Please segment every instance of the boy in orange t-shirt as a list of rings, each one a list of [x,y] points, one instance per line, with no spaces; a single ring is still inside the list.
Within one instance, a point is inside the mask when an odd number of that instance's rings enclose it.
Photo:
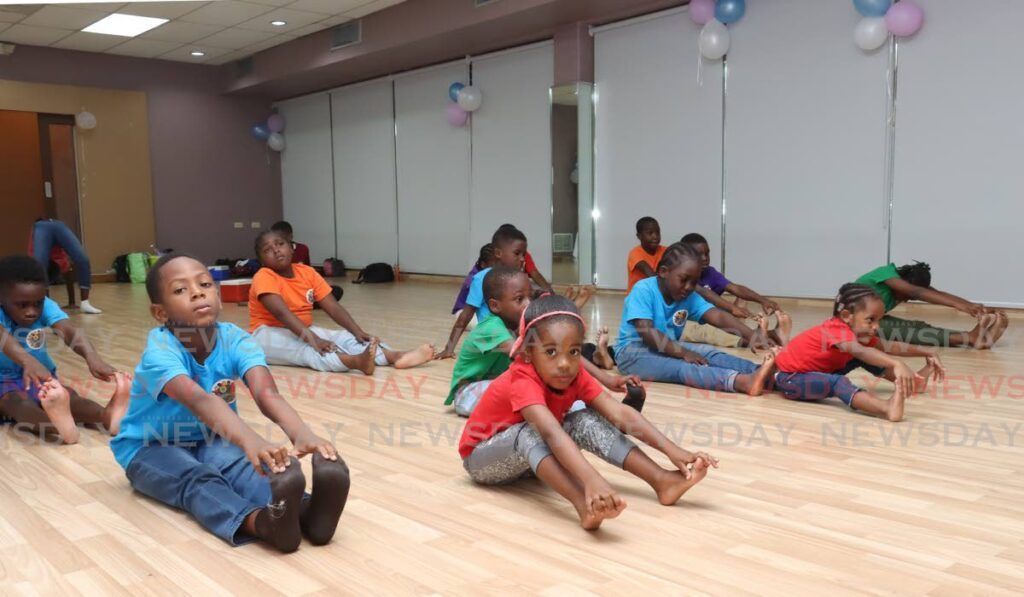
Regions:
[[[652,217],[646,216],[639,219],[636,223],[636,236],[641,243],[630,251],[627,261],[628,279],[627,292],[632,290],[633,286],[641,280],[655,275],[658,265],[667,247],[660,245],[661,235],[659,223]]]

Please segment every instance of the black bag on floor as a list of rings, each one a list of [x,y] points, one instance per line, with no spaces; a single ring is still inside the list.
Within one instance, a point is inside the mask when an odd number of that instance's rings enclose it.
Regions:
[[[112,267],[115,273],[115,281],[121,283],[127,283],[131,281],[128,269],[128,254],[123,254],[117,256],[113,262]]]
[[[395,279],[394,271],[391,265],[384,263],[371,263],[360,271],[357,278],[352,282],[356,284],[367,283],[380,283],[393,282]]]

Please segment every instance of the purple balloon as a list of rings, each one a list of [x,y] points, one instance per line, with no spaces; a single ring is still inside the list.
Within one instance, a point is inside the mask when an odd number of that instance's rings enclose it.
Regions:
[[[469,113],[461,108],[457,103],[451,103],[447,105],[446,113],[448,122],[453,126],[464,126],[468,120],[469,116]]]
[[[278,133],[283,132],[285,125],[285,118],[280,114],[274,113],[267,120],[267,126],[268,130],[274,133]]]
[[[906,37],[914,35],[923,26],[924,15],[923,10],[912,0],[903,0],[894,4],[887,12],[885,18],[886,25],[889,31],[894,35],[900,37]]]
[[[690,0],[688,12],[692,21],[699,25],[704,25],[714,18],[715,8],[715,0]]]

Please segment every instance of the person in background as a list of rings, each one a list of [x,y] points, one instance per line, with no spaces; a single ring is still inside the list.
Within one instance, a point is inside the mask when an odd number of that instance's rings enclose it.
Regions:
[[[275,223],[271,226],[271,231],[282,234],[293,247],[293,262],[312,266],[311,261],[309,247],[302,243],[296,242],[293,237],[293,229],[290,223],[282,220]]]
[[[61,249],[71,261],[78,279],[81,298],[81,312],[88,314],[101,314],[102,310],[92,305],[89,299],[91,287],[91,263],[81,243],[72,230],[64,223],[55,219],[40,219],[34,222],[30,237],[30,253],[46,272],[49,266],[54,249]],[[73,305],[74,301],[71,296],[68,303]],[[69,285],[69,292],[73,289]]]

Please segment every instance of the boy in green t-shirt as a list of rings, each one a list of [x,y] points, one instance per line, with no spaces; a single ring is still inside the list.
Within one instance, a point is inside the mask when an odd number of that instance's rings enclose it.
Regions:
[[[468,417],[492,381],[507,370],[511,363],[510,354],[522,314],[529,304],[532,291],[528,276],[520,270],[495,265],[485,276],[482,287],[483,296],[492,314],[477,325],[467,338],[461,349],[454,368],[451,388],[445,404],[449,405],[453,403],[457,414]],[[583,366],[603,385],[612,391],[629,393],[625,403],[638,410],[642,408],[646,393],[637,376],[622,376],[610,374],[584,359]]]

